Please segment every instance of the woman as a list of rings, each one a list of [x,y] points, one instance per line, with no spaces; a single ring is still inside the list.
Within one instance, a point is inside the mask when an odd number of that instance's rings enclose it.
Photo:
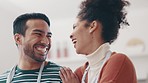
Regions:
[[[71,38],[77,53],[80,54],[84,54],[86,57],[88,61],[84,65],[80,67],[73,73],[70,69],[65,67],[61,69],[60,74],[63,83],[137,83],[137,80],[135,70],[133,65],[129,58],[124,54],[120,53],[112,52],[110,51],[110,47],[109,45],[117,38],[119,29],[125,25],[129,25],[126,19],[126,14],[127,14],[124,7],[129,5],[129,2],[122,0],[86,0],[81,3],[80,9],[81,9],[77,16],[77,21],[74,25],[73,27],[73,31],[69,38]]]

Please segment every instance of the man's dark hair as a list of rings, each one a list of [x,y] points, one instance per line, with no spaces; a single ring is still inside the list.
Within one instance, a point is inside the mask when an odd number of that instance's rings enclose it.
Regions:
[[[28,27],[26,26],[26,22],[31,19],[41,19],[47,22],[48,26],[50,26],[50,22],[48,18],[45,14],[39,13],[26,13],[24,14],[23,14],[17,17],[13,23],[13,34],[17,34],[15,33],[22,34],[24,37],[25,35],[25,33]]]
[[[125,10],[124,6],[128,6],[129,4],[129,2],[122,0],[86,0],[81,3],[80,8],[81,9],[77,16],[80,20],[88,20],[86,21],[91,22],[95,20],[101,23],[102,25],[102,36],[105,42],[107,42],[111,43],[117,38],[119,29],[124,25],[129,25],[126,19],[126,16],[127,12]]]

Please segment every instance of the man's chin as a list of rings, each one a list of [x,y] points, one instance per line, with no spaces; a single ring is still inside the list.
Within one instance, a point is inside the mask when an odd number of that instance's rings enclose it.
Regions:
[[[43,62],[47,59],[34,59],[38,62]]]
[[[40,62],[44,62],[46,60],[47,56],[48,55],[40,55],[42,54],[38,55],[39,56],[33,59],[37,61]]]

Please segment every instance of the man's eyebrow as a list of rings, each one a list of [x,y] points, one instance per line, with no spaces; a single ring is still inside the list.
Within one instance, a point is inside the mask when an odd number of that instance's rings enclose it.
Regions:
[[[50,32],[48,32],[48,35],[52,35],[52,33]]]
[[[33,30],[33,32],[35,32],[46,33],[44,31],[36,29],[37,30]]]
[[[44,31],[36,29],[37,30],[33,30],[33,32],[35,32],[46,33]],[[47,33],[50,35],[52,35],[52,33],[50,32]]]

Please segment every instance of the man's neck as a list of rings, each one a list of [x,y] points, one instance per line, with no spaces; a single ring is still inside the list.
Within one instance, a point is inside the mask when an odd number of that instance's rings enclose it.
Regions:
[[[23,70],[30,70],[39,69],[41,66],[43,62],[32,61],[25,59],[20,59],[18,65],[19,68]]]

